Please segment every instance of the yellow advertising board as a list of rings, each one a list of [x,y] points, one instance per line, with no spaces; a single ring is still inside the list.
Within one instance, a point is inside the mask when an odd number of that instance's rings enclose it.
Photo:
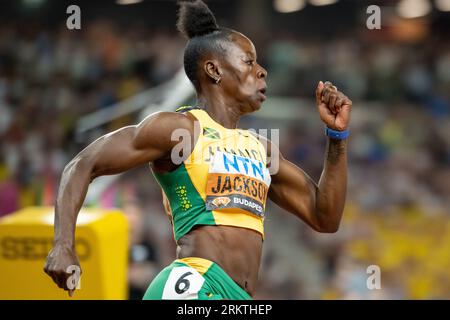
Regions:
[[[56,286],[48,275],[44,273],[43,269],[47,255],[52,248],[53,234],[54,209],[50,207],[29,207],[0,219],[0,299],[127,299],[128,230],[126,218],[119,210],[82,209],[78,217],[76,235],[76,249],[80,262],[82,270],[80,285],[73,297],[69,298],[67,293]]]

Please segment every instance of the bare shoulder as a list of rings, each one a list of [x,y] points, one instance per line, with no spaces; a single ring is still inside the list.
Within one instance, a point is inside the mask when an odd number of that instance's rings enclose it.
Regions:
[[[194,133],[194,119],[190,115],[181,113],[171,112],[158,112],[148,116],[140,123],[136,127],[135,145],[138,147],[147,145],[149,141],[164,146],[170,145],[173,143],[171,137],[175,130],[186,130],[190,133]]]
[[[194,119],[187,114],[180,113],[174,112],[158,112],[148,116],[140,123],[137,126],[138,129],[151,129],[152,127],[156,127],[159,129],[163,129],[168,128],[173,130],[178,128],[183,129],[189,129],[193,127],[194,123]]]

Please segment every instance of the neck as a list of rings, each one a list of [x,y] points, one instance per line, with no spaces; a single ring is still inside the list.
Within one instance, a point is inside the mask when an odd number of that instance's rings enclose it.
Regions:
[[[236,129],[238,125],[241,116],[240,109],[237,105],[235,101],[231,101],[225,97],[216,92],[213,94],[200,94],[198,97],[198,106],[206,110],[210,117],[216,122],[224,127],[228,129]]]

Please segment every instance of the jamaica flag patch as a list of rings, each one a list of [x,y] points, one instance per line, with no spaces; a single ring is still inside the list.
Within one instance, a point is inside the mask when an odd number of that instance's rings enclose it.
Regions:
[[[204,127],[203,130],[203,136],[212,139],[219,140],[221,139],[220,134],[218,131],[212,128]]]

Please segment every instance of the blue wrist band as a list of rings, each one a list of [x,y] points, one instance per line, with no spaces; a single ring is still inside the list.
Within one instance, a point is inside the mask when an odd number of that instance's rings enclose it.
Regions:
[[[339,140],[343,140],[348,138],[350,133],[349,129],[347,129],[343,131],[337,131],[326,127],[326,135],[331,138],[334,139]]]

